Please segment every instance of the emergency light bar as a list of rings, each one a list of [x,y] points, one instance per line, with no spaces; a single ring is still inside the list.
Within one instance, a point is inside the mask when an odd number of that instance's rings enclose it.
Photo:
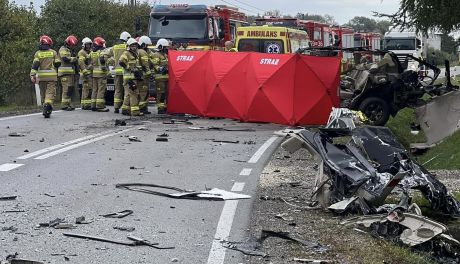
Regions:
[[[187,4],[171,4],[170,3],[169,8],[174,9],[186,9],[190,6]]]

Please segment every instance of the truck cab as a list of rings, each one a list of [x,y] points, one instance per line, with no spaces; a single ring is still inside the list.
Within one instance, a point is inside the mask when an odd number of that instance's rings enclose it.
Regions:
[[[418,62],[412,59],[407,59],[407,55],[411,55],[417,58],[422,58],[423,45],[423,41],[421,36],[414,31],[400,31],[396,29],[391,30],[385,34],[383,42],[383,49],[386,51],[390,51],[394,53],[398,58],[404,69],[407,69],[415,71],[420,67]]]

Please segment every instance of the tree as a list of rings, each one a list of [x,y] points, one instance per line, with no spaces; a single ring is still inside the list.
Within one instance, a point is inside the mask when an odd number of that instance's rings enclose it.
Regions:
[[[459,43],[455,41],[455,39],[451,36],[447,34],[442,34],[441,37],[441,51],[451,54],[455,54],[457,53],[457,49],[459,45]]]
[[[376,30],[377,28],[377,24],[376,20],[367,17],[361,16],[357,16],[353,18],[346,24],[345,25],[352,28],[357,32],[372,32]]]
[[[328,14],[323,15],[315,14],[301,13],[297,13],[296,18],[304,20],[311,20],[332,25],[336,25],[338,24],[333,16],[332,16]]]
[[[460,5],[458,0],[400,0],[400,6],[398,11],[393,14],[374,13],[378,16],[381,17],[389,18],[392,23],[403,28],[414,28],[426,32],[436,30],[434,31],[440,30],[444,32],[449,32],[460,29]]]

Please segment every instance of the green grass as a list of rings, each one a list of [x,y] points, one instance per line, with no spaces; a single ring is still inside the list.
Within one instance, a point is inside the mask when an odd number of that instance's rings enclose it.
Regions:
[[[426,142],[426,138],[422,130],[418,135],[411,134],[410,124],[416,121],[415,116],[414,110],[410,108],[406,108],[398,112],[399,113],[395,117],[391,117],[386,126],[389,127],[398,139],[400,143],[404,145],[407,148],[409,148],[411,143],[419,143]]]
[[[5,114],[12,113],[20,111],[28,111],[39,110],[39,107],[34,105],[27,106],[13,105],[0,105],[0,114]]]
[[[460,153],[459,149],[460,143],[460,131],[458,131],[451,136],[445,139],[439,144],[429,150],[418,158],[419,164],[425,164],[424,167],[435,170],[435,169],[439,169],[456,170],[460,169]]]

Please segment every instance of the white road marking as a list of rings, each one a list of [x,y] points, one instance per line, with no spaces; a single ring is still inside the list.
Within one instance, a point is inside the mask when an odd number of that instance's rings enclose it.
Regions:
[[[87,136],[62,143],[46,148],[18,157],[17,159],[27,159],[32,157],[37,156],[50,151],[64,147],[75,143],[93,138],[103,135],[105,133],[98,133],[96,134]],[[112,132],[114,131],[110,131],[108,132]]]
[[[11,163],[4,163],[6,164],[1,164],[0,167],[0,171],[3,172],[9,171],[15,169],[24,165],[25,164]]]
[[[254,154],[250,159],[248,162],[249,163],[257,163],[264,153],[278,138],[277,136],[273,136],[267,140]]]
[[[242,176],[249,176],[251,174],[252,170],[251,168],[243,168],[239,175]]]
[[[226,252],[226,248],[222,246],[221,241],[227,240],[230,234],[231,229],[238,204],[238,200],[227,200],[224,205],[217,227],[213,242],[211,248],[208,259],[207,264],[223,264],[225,259]],[[244,183],[235,182],[232,188],[232,192],[240,189],[241,187],[241,192],[244,187]],[[243,186],[240,185],[243,184]]]
[[[235,192],[239,192],[243,191],[244,187],[245,187],[245,183],[243,182],[235,182],[231,190],[231,191]]]
[[[37,157],[34,159],[42,160],[62,153],[79,147],[93,143],[107,138],[136,129],[138,127],[134,127],[132,128],[131,128],[103,135],[103,136],[98,137],[72,145],[65,147],[49,153]]]
[[[12,116],[1,118],[0,117],[0,121],[3,121],[13,119],[27,117],[39,115],[42,115],[42,113],[35,113],[31,114],[21,115]],[[55,113],[64,112],[61,110],[56,110],[58,111],[53,111],[53,113]]]

